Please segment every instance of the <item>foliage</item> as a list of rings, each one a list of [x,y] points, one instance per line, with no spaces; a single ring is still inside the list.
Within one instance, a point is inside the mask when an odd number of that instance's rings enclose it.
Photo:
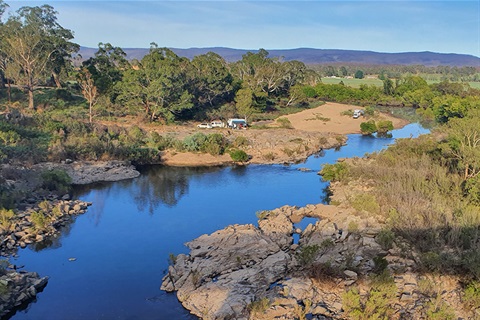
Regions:
[[[310,265],[314,262],[318,255],[320,250],[320,246],[316,244],[312,245],[310,245],[302,246],[298,252],[296,256],[297,259],[300,265],[305,267]]]
[[[381,246],[383,250],[388,250],[392,248],[394,243],[395,237],[395,233],[390,230],[386,229],[382,229],[377,235],[375,239],[377,243]]]
[[[376,123],[377,129],[378,134],[383,135],[390,131],[394,129],[393,123],[391,121],[387,120],[382,120],[384,121],[379,121]]]
[[[396,286],[393,281],[381,282],[372,282],[372,286],[366,296],[362,297],[358,289],[355,287],[348,291],[342,295],[343,308],[346,315],[349,319],[367,320],[368,319],[389,319],[393,316],[394,312],[392,305],[396,295]]]
[[[54,169],[45,171],[41,174],[42,182],[42,187],[47,189],[51,191],[56,191],[60,193],[65,193],[69,191],[71,187],[72,180],[70,176],[64,171],[59,169]]]
[[[253,316],[262,314],[266,311],[267,311],[270,306],[270,301],[267,297],[263,297],[263,298],[251,302],[247,307],[247,309],[250,313]]]
[[[4,229],[9,229],[11,225],[13,217],[15,216],[15,212],[14,214],[13,210],[9,210],[2,208],[0,208],[0,224],[3,228]]]
[[[473,281],[467,285],[464,291],[464,295],[462,300],[465,305],[470,309],[472,310],[480,308],[480,283],[477,281]]]
[[[452,320],[457,319],[454,311],[452,307],[447,304],[441,297],[442,296],[438,296],[426,304],[426,319],[431,320]]]
[[[232,147],[238,148],[247,146],[249,144],[249,140],[246,137],[242,136],[237,136],[232,144],[234,146]]]
[[[353,208],[360,212],[365,211],[371,213],[378,213],[380,208],[380,207],[375,198],[376,197],[372,195],[367,193],[363,193],[356,195],[352,201],[351,199],[351,204]]]
[[[349,169],[348,165],[344,162],[337,162],[339,163],[331,164],[324,164],[321,169],[320,174],[321,175],[323,180],[328,181],[339,181],[346,177],[348,173]]]
[[[245,151],[237,149],[233,149],[229,151],[229,153],[233,161],[238,162],[244,162],[248,161],[249,157],[247,153]]]
[[[362,122],[360,125],[360,129],[362,134],[365,135],[371,135],[377,131],[377,127],[374,120],[368,120],[370,121]]]
[[[48,219],[46,215],[41,211],[34,211],[36,212],[32,212],[30,216],[35,229],[35,230],[42,231],[40,230],[45,230],[48,225]]]

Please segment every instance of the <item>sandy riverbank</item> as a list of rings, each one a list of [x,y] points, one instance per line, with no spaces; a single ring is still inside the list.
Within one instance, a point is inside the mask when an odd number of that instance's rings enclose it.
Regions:
[[[319,150],[337,147],[345,143],[346,139],[345,134],[351,134],[360,133],[360,124],[365,118],[355,119],[351,116],[341,115],[345,110],[364,109],[357,106],[328,102],[318,107],[282,117],[288,119],[292,125],[292,129],[279,128],[277,123],[268,124],[266,129],[231,130],[225,129],[200,129],[189,127],[181,127],[158,129],[153,129],[161,134],[167,132],[173,133],[180,138],[195,132],[211,133],[216,132],[225,134],[227,138],[232,141],[238,136],[244,136],[249,142],[244,149],[251,158],[250,163],[268,164],[273,163],[290,163],[302,161]],[[163,164],[173,166],[209,166],[231,164],[231,159],[229,155],[215,156],[199,153],[183,153],[168,151],[161,155]],[[393,117],[387,114],[380,114],[374,119],[379,120],[390,120],[396,129],[404,126],[409,123],[405,120]]]

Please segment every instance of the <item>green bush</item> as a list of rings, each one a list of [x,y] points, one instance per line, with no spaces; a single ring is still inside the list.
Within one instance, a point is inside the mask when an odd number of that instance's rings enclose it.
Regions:
[[[464,292],[463,301],[466,306],[471,309],[476,309],[480,308],[480,282],[474,281],[467,285]]]
[[[244,162],[248,161],[249,157],[246,152],[242,150],[234,149],[233,151],[232,149],[229,153],[233,161],[238,162]]]
[[[364,135],[370,135],[376,132],[377,130],[377,128],[374,120],[368,120],[370,121],[360,123],[360,127],[361,133]]]
[[[395,235],[391,230],[383,229],[378,233],[376,237],[376,241],[384,250],[388,250],[392,248],[394,243]]]
[[[383,121],[378,121],[376,125],[378,134],[384,135],[385,134],[389,131],[393,130],[394,128],[393,124],[391,121],[385,120]]]
[[[320,174],[325,181],[339,181],[346,177],[348,173],[349,170],[348,165],[344,162],[337,162],[339,163],[331,164],[324,164],[320,172]]]
[[[212,155],[221,155],[224,153],[226,146],[227,145],[226,140],[223,135],[218,133],[209,134],[204,144],[201,149],[203,151],[208,153]]]
[[[360,212],[365,211],[371,213],[378,213],[380,209],[380,207],[376,200],[374,196],[368,193],[361,193],[363,194],[358,194],[351,202],[352,207],[358,211]]]
[[[38,231],[43,230],[47,227],[48,222],[48,218],[46,216],[43,212],[39,211],[40,212],[32,212],[30,218],[31,216],[31,220],[34,226],[34,229]]]
[[[192,152],[196,152],[200,151],[203,147],[207,140],[207,136],[204,134],[199,132],[187,137],[183,140],[184,147],[186,151]]]
[[[4,229],[9,229],[11,225],[13,217],[15,216],[13,210],[9,210],[2,208],[0,208],[0,224],[3,228]]]
[[[298,261],[299,262],[301,266],[308,266],[312,264],[315,260],[316,259],[318,254],[319,254],[320,249],[319,245],[315,244],[313,245],[308,245],[301,247],[296,256]]]
[[[59,169],[54,169],[42,172],[41,176],[42,180],[42,187],[48,190],[53,191],[57,191],[61,193],[65,193],[69,191],[71,187],[72,180],[68,174],[64,171]]]

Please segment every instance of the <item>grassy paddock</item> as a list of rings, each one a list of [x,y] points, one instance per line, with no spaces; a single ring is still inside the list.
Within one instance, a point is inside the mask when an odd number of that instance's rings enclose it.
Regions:
[[[365,79],[335,78],[328,78],[324,77],[321,79],[324,84],[338,84],[342,81],[347,86],[358,88],[363,84],[368,85],[374,85],[379,87],[383,87],[383,83],[382,80],[375,78],[377,79],[371,79],[363,78]]]

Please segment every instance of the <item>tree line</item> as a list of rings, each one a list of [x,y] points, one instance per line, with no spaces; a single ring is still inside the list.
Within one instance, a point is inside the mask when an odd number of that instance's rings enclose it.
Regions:
[[[109,43],[100,43],[94,56],[84,61],[78,55],[79,45],[73,42],[73,31],[62,27],[57,21],[57,12],[49,4],[35,7],[24,6],[0,22],[0,86],[6,88],[9,104],[13,103],[12,89],[21,88],[28,95],[28,107],[32,110],[40,103],[34,92],[39,86],[64,87],[75,94],[81,94],[87,102],[90,123],[97,114],[123,115],[127,114],[140,115],[152,121],[170,122],[189,119],[226,118],[236,116],[246,117],[283,107],[306,106],[311,98],[360,104],[401,105],[417,107],[424,116],[445,121],[449,116],[461,114],[466,105],[474,104],[479,95],[478,91],[461,84],[445,81],[431,86],[421,77],[414,75],[400,76],[398,71],[424,72],[426,67],[416,66],[394,66],[370,67],[370,71],[377,71],[384,84],[383,89],[372,86],[363,85],[358,89],[340,85],[321,84],[321,75],[352,74],[362,79],[364,71],[348,66],[335,67],[326,65],[315,71],[300,61],[283,61],[278,57],[269,57],[269,52],[261,48],[257,53],[247,52],[238,62],[228,63],[218,54],[211,52],[189,59],[178,56],[171,50],[151,43],[149,53],[140,60],[127,60],[124,50]],[[476,72],[476,68],[436,67],[435,72],[449,74],[453,71],[470,76]],[[0,0],[0,19],[9,5]]]

